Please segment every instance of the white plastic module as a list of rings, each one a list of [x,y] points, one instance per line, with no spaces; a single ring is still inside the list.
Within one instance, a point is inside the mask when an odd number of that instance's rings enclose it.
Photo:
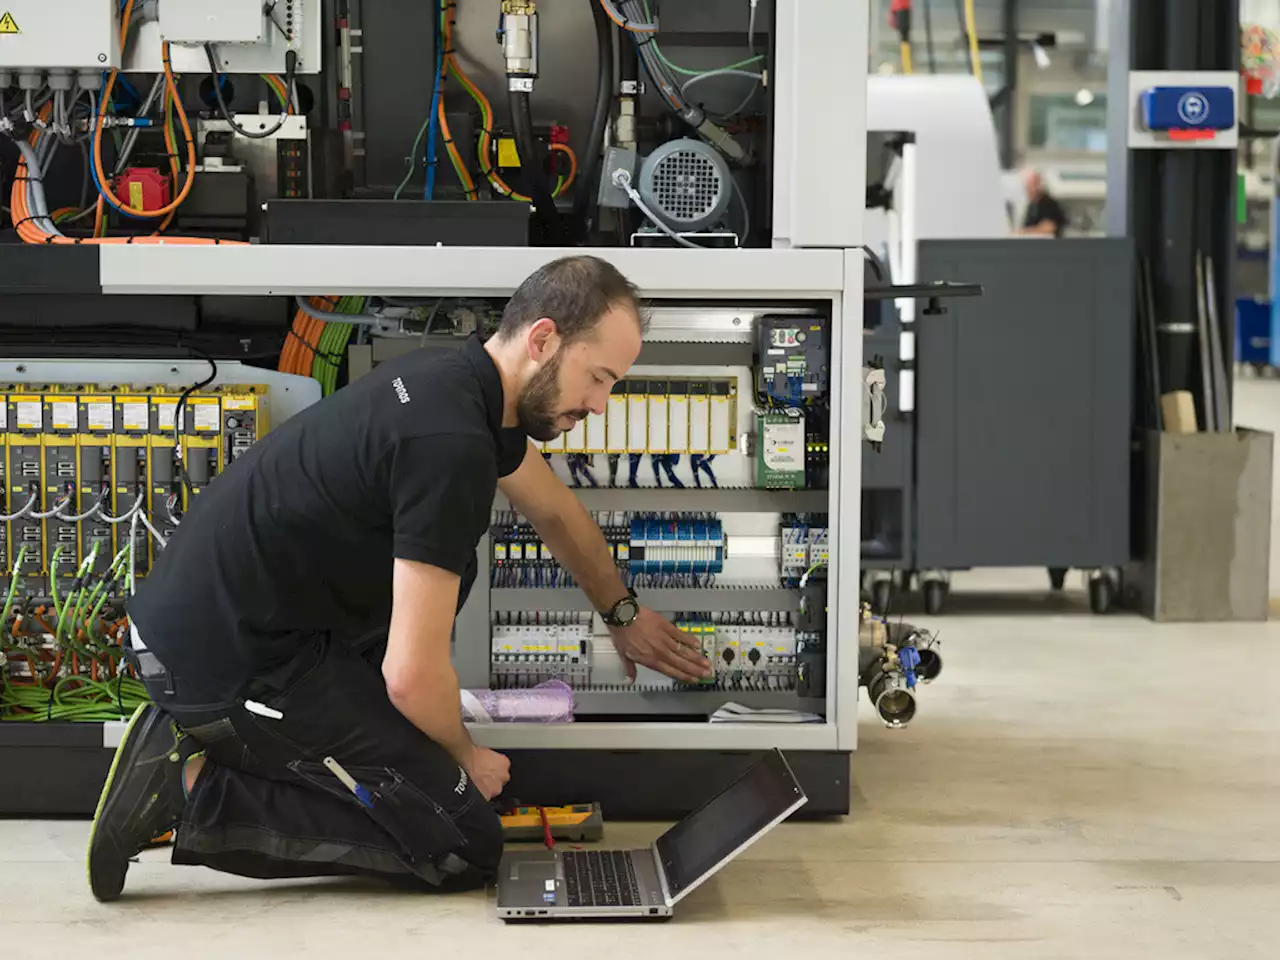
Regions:
[[[160,26],[163,37],[174,44],[249,44],[262,42],[267,28],[267,17],[259,0],[219,0],[215,4],[204,0],[162,0],[159,6]]]
[[[7,0],[0,4],[0,69],[7,71],[44,71],[50,69],[97,71],[119,66],[120,58],[116,0]]]
[[[688,395],[671,395],[668,405],[668,442],[670,450],[681,451],[692,450],[689,441],[690,407]]]
[[[236,0],[233,18],[222,23],[222,10],[233,5],[229,0],[161,0],[160,7],[163,22],[154,21],[141,24],[130,42],[123,68],[127,72],[155,73],[163,69],[162,50],[167,19],[164,15],[165,8],[174,2],[195,12],[197,18],[209,10],[217,11],[220,23],[205,25],[175,23],[175,34],[187,32],[193,39],[186,43],[175,42],[171,49],[171,61],[175,72],[208,75],[209,66],[200,32],[220,33],[229,39],[207,38],[215,44],[219,69],[226,74],[284,73],[287,53],[291,48],[297,55],[297,73],[316,74],[322,70],[322,0],[277,0],[268,16],[262,2],[250,3],[246,0]],[[235,36],[249,36],[255,29],[260,31],[256,41],[238,40]],[[248,26],[248,7],[255,7],[255,27]],[[61,7],[61,0],[26,0]]]
[[[689,431],[689,450],[711,450],[710,427],[710,402],[708,397],[704,395],[697,395],[690,398]]]
[[[628,450],[642,451],[647,449],[648,436],[647,421],[648,407],[647,396],[643,394],[633,394],[628,397],[627,413],[628,435]]]
[[[731,415],[732,411],[732,405],[728,397],[718,396],[713,396],[710,401],[710,418],[709,449],[712,454],[719,454],[728,453],[735,448]]]
[[[579,422],[565,434],[564,449],[566,453],[581,453],[587,450],[587,431],[586,420]]]
[[[616,394],[611,394],[608,400],[606,413],[607,423],[607,452],[612,453],[625,453],[628,447],[627,426],[627,396]]]
[[[664,394],[655,394],[648,395],[648,416],[649,426],[648,451],[652,453],[665,453],[673,449],[678,450],[682,448],[669,446],[669,404],[668,397]]]
[[[586,420],[586,452],[593,453],[606,453],[606,417],[602,414],[591,414]]]

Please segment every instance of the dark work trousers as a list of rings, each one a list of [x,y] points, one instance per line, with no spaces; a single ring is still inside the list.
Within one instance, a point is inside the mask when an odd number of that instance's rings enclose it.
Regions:
[[[253,680],[235,699],[202,696],[197,683],[170,673],[150,649],[134,657],[152,698],[206,751],[207,762],[191,793],[177,829],[173,863],[205,866],[236,875],[270,879],[344,875],[374,875],[401,885],[428,888],[465,889],[482,885],[494,875],[503,850],[500,820],[449,754],[412,725],[389,701],[380,669],[385,639],[361,653],[326,637],[316,637],[290,662]],[[322,762],[330,756],[375,796],[370,810]]]

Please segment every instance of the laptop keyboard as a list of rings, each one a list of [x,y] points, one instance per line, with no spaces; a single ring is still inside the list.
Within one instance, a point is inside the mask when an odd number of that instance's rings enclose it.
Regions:
[[[576,907],[590,906],[603,907],[634,906],[640,903],[638,888],[630,853],[622,851],[563,851],[561,857],[565,872],[565,886],[569,906]]]

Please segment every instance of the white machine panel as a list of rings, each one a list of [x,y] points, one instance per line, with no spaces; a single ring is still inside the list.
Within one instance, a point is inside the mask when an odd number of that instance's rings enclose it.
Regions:
[[[219,69],[226,73],[285,73],[285,54],[291,46],[298,55],[297,70],[298,74],[317,74],[322,68],[321,0],[277,0],[270,19],[263,15],[261,2],[256,5],[263,30],[259,42],[215,41]],[[141,25],[130,43],[123,69],[129,72],[160,72],[163,68],[161,54],[164,37],[161,22],[149,22]],[[194,42],[185,45],[175,42],[170,50],[174,72],[208,75],[209,65],[203,46]],[[181,0],[182,4],[194,9],[230,6],[208,0]],[[234,26],[230,21],[225,29],[230,33]],[[292,39],[287,39],[281,27],[291,34]],[[239,7],[243,4],[238,0],[234,6]],[[42,0],[26,0],[37,4]]]
[[[118,31],[115,0],[8,0],[0,5],[0,71],[41,70],[51,68],[98,71],[119,65]]]
[[[268,20],[261,3],[256,0],[221,0],[217,3],[210,3],[205,0],[163,0],[159,8],[161,30],[165,39],[177,44],[229,43],[240,44],[261,42],[268,27]]]
[[[1009,236],[1010,230],[1006,209],[995,125],[988,99],[982,85],[971,76],[875,76],[868,77],[866,131],[885,133],[913,132],[916,139],[916,186],[915,223],[917,240],[998,238]],[[882,225],[884,211],[866,211],[867,224],[866,242],[878,250],[887,239],[887,228]],[[965,184],[962,190],[954,189],[957,182]]]

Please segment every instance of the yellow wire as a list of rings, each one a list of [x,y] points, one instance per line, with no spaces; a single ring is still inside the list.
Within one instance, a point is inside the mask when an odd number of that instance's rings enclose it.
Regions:
[[[976,26],[976,18],[974,0],[965,0],[965,9],[966,31],[968,36],[973,74],[981,84],[983,79]]]
[[[903,73],[908,75],[913,72],[912,63],[912,52],[910,43],[906,41],[902,41],[900,45],[900,50]]]

